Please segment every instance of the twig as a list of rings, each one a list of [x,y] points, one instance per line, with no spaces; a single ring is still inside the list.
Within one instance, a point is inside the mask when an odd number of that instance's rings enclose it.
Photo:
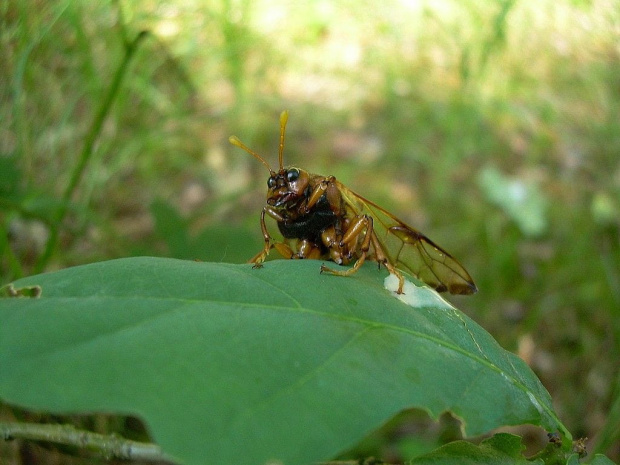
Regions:
[[[116,435],[105,435],[77,429],[72,425],[36,424],[27,423],[0,423],[0,438],[5,440],[16,439],[23,439],[37,441],[44,441],[93,450],[108,459],[112,459],[156,461],[166,461],[172,463],[172,459],[164,454],[158,445],[128,440]]]

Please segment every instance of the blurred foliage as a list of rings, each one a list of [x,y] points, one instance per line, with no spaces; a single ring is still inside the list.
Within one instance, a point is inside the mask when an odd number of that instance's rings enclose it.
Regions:
[[[620,69],[620,4],[612,0],[512,1],[368,2],[208,0],[88,2],[81,0],[0,0],[0,274],[3,283],[34,272],[56,227],[59,233],[45,269],[139,254],[237,262],[261,240],[257,217],[264,201],[266,170],[254,159],[228,145],[228,135],[235,134],[274,164],[277,155],[278,113],[285,108],[290,111],[285,153],[287,163],[335,176],[355,190],[386,207],[453,253],[469,270],[481,291],[476,296],[454,299],[507,348],[515,351],[533,367],[553,396],[559,414],[575,437],[587,436],[589,450],[620,460]],[[93,144],[92,153],[68,202],[63,200],[97,115],[133,38],[143,31],[151,32],[134,54]],[[375,450],[390,448],[394,434],[384,433]],[[54,222],[61,209],[67,210],[61,222]]]

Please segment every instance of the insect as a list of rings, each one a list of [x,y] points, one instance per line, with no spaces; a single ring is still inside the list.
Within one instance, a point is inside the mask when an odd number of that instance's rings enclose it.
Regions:
[[[248,262],[259,268],[274,247],[284,258],[297,259],[319,259],[330,260],[339,265],[353,264],[349,269],[338,270],[322,265],[319,271],[340,276],[349,276],[355,273],[367,259],[376,261],[399,279],[398,294],[403,292],[404,278],[399,268],[412,274],[439,292],[447,291],[453,294],[473,294],[478,290],[469,274],[452,256],[421,233],[371,201],[352,191],[333,177],[312,174],[300,168],[283,166],[283,156],[286,124],[288,120],[288,111],[283,111],[280,116],[279,171],[274,171],[263,157],[249,148],[233,135],[229,139],[230,143],[241,148],[259,160],[269,171],[267,200],[259,218],[264,241],[264,248]],[[274,219],[285,241],[279,242],[274,240],[269,233],[265,221],[266,216]],[[292,239],[297,241],[295,250],[288,244]]]

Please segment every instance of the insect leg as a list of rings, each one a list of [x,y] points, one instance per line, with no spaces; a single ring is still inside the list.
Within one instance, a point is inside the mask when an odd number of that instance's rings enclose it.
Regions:
[[[403,294],[403,288],[405,280],[403,276],[392,264],[387,256],[376,235],[373,230],[371,239],[375,253],[375,257],[379,265],[383,264],[389,272],[397,277],[399,281],[399,285],[397,290],[397,294]]]
[[[331,260],[340,265],[346,264],[349,262],[347,257],[344,253],[343,247],[340,245],[342,234],[334,226],[330,226],[322,231],[321,236],[321,240],[324,245],[329,251],[329,255]]]
[[[275,248],[283,257],[288,259],[295,258],[295,254],[291,248],[287,243],[283,242],[277,242],[273,244],[273,248]]]
[[[317,183],[310,195],[308,196],[307,201],[300,206],[299,210],[301,214],[307,214],[318,202],[326,192],[327,199],[336,214],[341,208],[341,195],[335,183],[335,176],[327,176]]]
[[[274,247],[271,236],[270,236],[266,226],[265,219],[265,214],[267,213],[278,221],[283,220],[280,214],[268,206],[265,206],[261,212],[260,223],[263,236],[265,242],[263,249],[259,253],[249,260],[249,262],[254,264],[253,268],[260,268],[265,260],[269,254],[270,250]]]
[[[324,265],[321,266],[321,272],[325,272],[339,276],[349,276],[357,272],[364,262],[367,254],[370,247],[371,239],[374,234],[373,229],[373,222],[372,217],[365,215],[361,215],[354,220],[349,228],[345,233],[340,244],[341,248],[349,244],[355,244],[360,234],[365,231],[365,235],[360,248],[361,252],[360,255],[352,267],[344,271],[332,269]]]
[[[345,271],[334,270],[323,265],[321,267],[321,271],[340,276],[349,276],[355,273],[359,269],[366,259],[367,254],[372,243],[375,253],[375,257],[379,265],[383,264],[390,273],[395,275],[400,282],[397,291],[398,295],[403,293],[404,279],[403,275],[392,265],[378,239],[374,230],[372,216],[363,215],[356,218],[347,230],[342,239],[341,246],[345,246],[350,247],[355,245],[360,234],[365,230],[365,236],[360,248],[361,252],[360,256],[351,268]]]
[[[321,256],[321,249],[313,242],[307,239],[299,239],[297,245],[297,254],[292,258],[307,259],[319,259]]]

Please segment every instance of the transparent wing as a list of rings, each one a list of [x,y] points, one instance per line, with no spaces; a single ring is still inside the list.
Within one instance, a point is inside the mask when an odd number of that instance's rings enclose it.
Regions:
[[[448,253],[420,232],[404,223],[376,204],[355,193],[336,180],[350,214],[357,215],[367,214],[373,218],[374,231],[385,255],[392,265],[415,276],[439,292],[447,291],[453,294],[472,294],[476,292],[477,288],[471,277],[461,264]]]

